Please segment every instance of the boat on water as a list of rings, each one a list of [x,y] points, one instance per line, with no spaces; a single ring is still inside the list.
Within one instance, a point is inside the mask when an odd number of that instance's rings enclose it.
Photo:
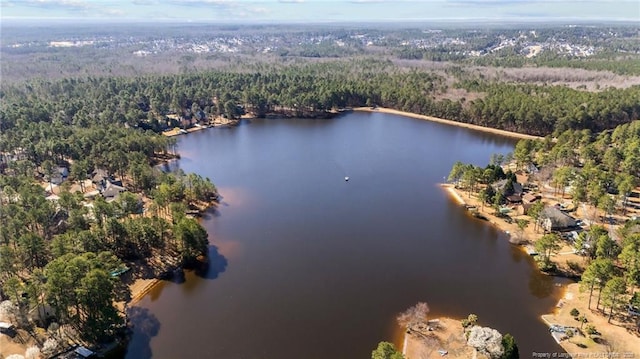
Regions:
[[[345,181],[349,181],[349,177],[347,175],[345,178]]]

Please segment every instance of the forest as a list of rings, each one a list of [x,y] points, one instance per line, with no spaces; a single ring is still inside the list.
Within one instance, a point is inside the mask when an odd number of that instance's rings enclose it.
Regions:
[[[5,300],[0,308],[4,317],[13,318],[18,327],[40,341],[42,354],[52,356],[65,348],[61,333],[78,341],[91,344],[111,341],[126,330],[125,313],[114,304],[131,300],[131,292],[118,276],[143,263],[152,263],[157,276],[164,275],[175,268],[197,265],[206,257],[209,249],[208,235],[197,220],[188,214],[216,201],[218,191],[209,179],[190,173],[165,173],[154,165],[175,157],[173,139],[152,132],[128,127],[126,123],[106,117],[74,116],[79,121],[68,121],[60,108],[49,114],[44,106],[24,113],[17,104],[10,105],[19,113],[10,123],[3,114],[0,162],[0,292]],[[122,186],[128,190],[113,198],[104,197],[97,192],[106,185]],[[81,111],[90,99],[76,93],[78,102],[67,104]],[[53,183],[61,168],[69,172],[66,180],[54,188]]]
[[[560,86],[506,83],[485,80],[456,67],[448,71],[459,80],[451,87],[463,89],[477,98],[468,100],[464,97],[454,100],[442,97],[449,89],[448,81],[440,74],[416,68],[398,67],[387,61],[363,60],[346,62],[312,63],[288,66],[264,65],[239,71],[212,71],[175,75],[162,75],[135,77],[77,78],[58,80],[36,80],[21,84],[6,84],[2,89],[3,104],[0,108],[3,151],[21,146],[40,164],[30,143],[38,142],[40,132],[33,129],[45,123],[56,132],[45,135],[49,143],[57,141],[69,143],[67,125],[84,126],[91,121],[105,126],[116,124],[155,129],[156,133],[167,127],[162,124],[168,114],[191,116],[202,110],[206,116],[223,114],[229,117],[238,117],[238,107],[258,116],[284,109],[293,110],[297,116],[307,116],[314,113],[360,106],[381,106],[507,130],[542,136],[569,129],[601,131],[638,119],[640,112],[640,86],[632,86],[624,89],[610,88],[594,92]],[[57,153],[65,145],[54,146]]]

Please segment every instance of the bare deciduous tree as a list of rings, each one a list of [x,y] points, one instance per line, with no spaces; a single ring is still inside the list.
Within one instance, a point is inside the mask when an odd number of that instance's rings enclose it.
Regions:
[[[427,316],[430,310],[428,304],[425,302],[420,302],[415,305],[411,307],[399,315],[398,314],[397,320],[399,324],[405,327],[409,327],[415,324],[427,321]]]

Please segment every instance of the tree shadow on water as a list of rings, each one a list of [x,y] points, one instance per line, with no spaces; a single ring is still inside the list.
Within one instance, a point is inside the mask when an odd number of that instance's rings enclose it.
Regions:
[[[183,293],[188,293],[192,292],[203,285],[203,280],[215,280],[221,273],[225,271],[228,263],[226,258],[219,253],[217,247],[210,245],[207,258],[203,258],[191,263],[183,269],[179,268],[172,272],[171,277],[166,279],[180,286]]]
[[[228,263],[227,259],[223,255],[219,253],[218,248],[212,245],[209,247],[208,260],[203,262],[198,266],[194,270],[195,274],[200,277],[206,279],[215,279],[222,273],[226,270]]]
[[[137,358],[143,359],[152,357],[152,350],[150,345],[152,338],[159,334],[161,324],[157,318],[146,308],[135,306],[127,309],[127,316],[132,329],[130,341],[126,351],[125,359],[130,359]]]
[[[209,220],[215,217],[220,217],[221,215],[220,211],[215,208],[211,208],[202,214],[201,218],[204,220]]]

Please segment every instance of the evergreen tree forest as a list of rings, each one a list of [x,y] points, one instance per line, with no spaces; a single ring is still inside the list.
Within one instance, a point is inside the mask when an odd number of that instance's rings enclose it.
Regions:
[[[462,88],[475,96],[474,100],[441,98],[450,89],[444,76],[431,71],[396,66],[391,61],[359,60],[303,64],[287,66],[259,64],[239,71],[214,71],[172,75],[151,75],[140,77],[75,78],[52,81],[34,80],[24,84],[2,86],[1,126],[3,147],[19,147],[17,141],[32,142],[38,140],[34,127],[44,122],[56,129],[54,139],[66,140],[70,133],[62,127],[70,125],[86,127],[90,124],[98,124],[107,132],[112,125],[125,125],[160,131],[168,113],[191,116],[202,111],[206,116],[221,115],[237,118],[239,107],[260,117],[268,113],[288,110],[295,116],[304,117],[335,109],[364,106],[379,106],[540,136],[570,129],[587,129],[598,132],[638,119],[640,115],[640,85],[623,89],[611,88],[596,92],[573,89],[568,87],[490,82],[454,67],[449,71],[458,79],[453,86]]]

